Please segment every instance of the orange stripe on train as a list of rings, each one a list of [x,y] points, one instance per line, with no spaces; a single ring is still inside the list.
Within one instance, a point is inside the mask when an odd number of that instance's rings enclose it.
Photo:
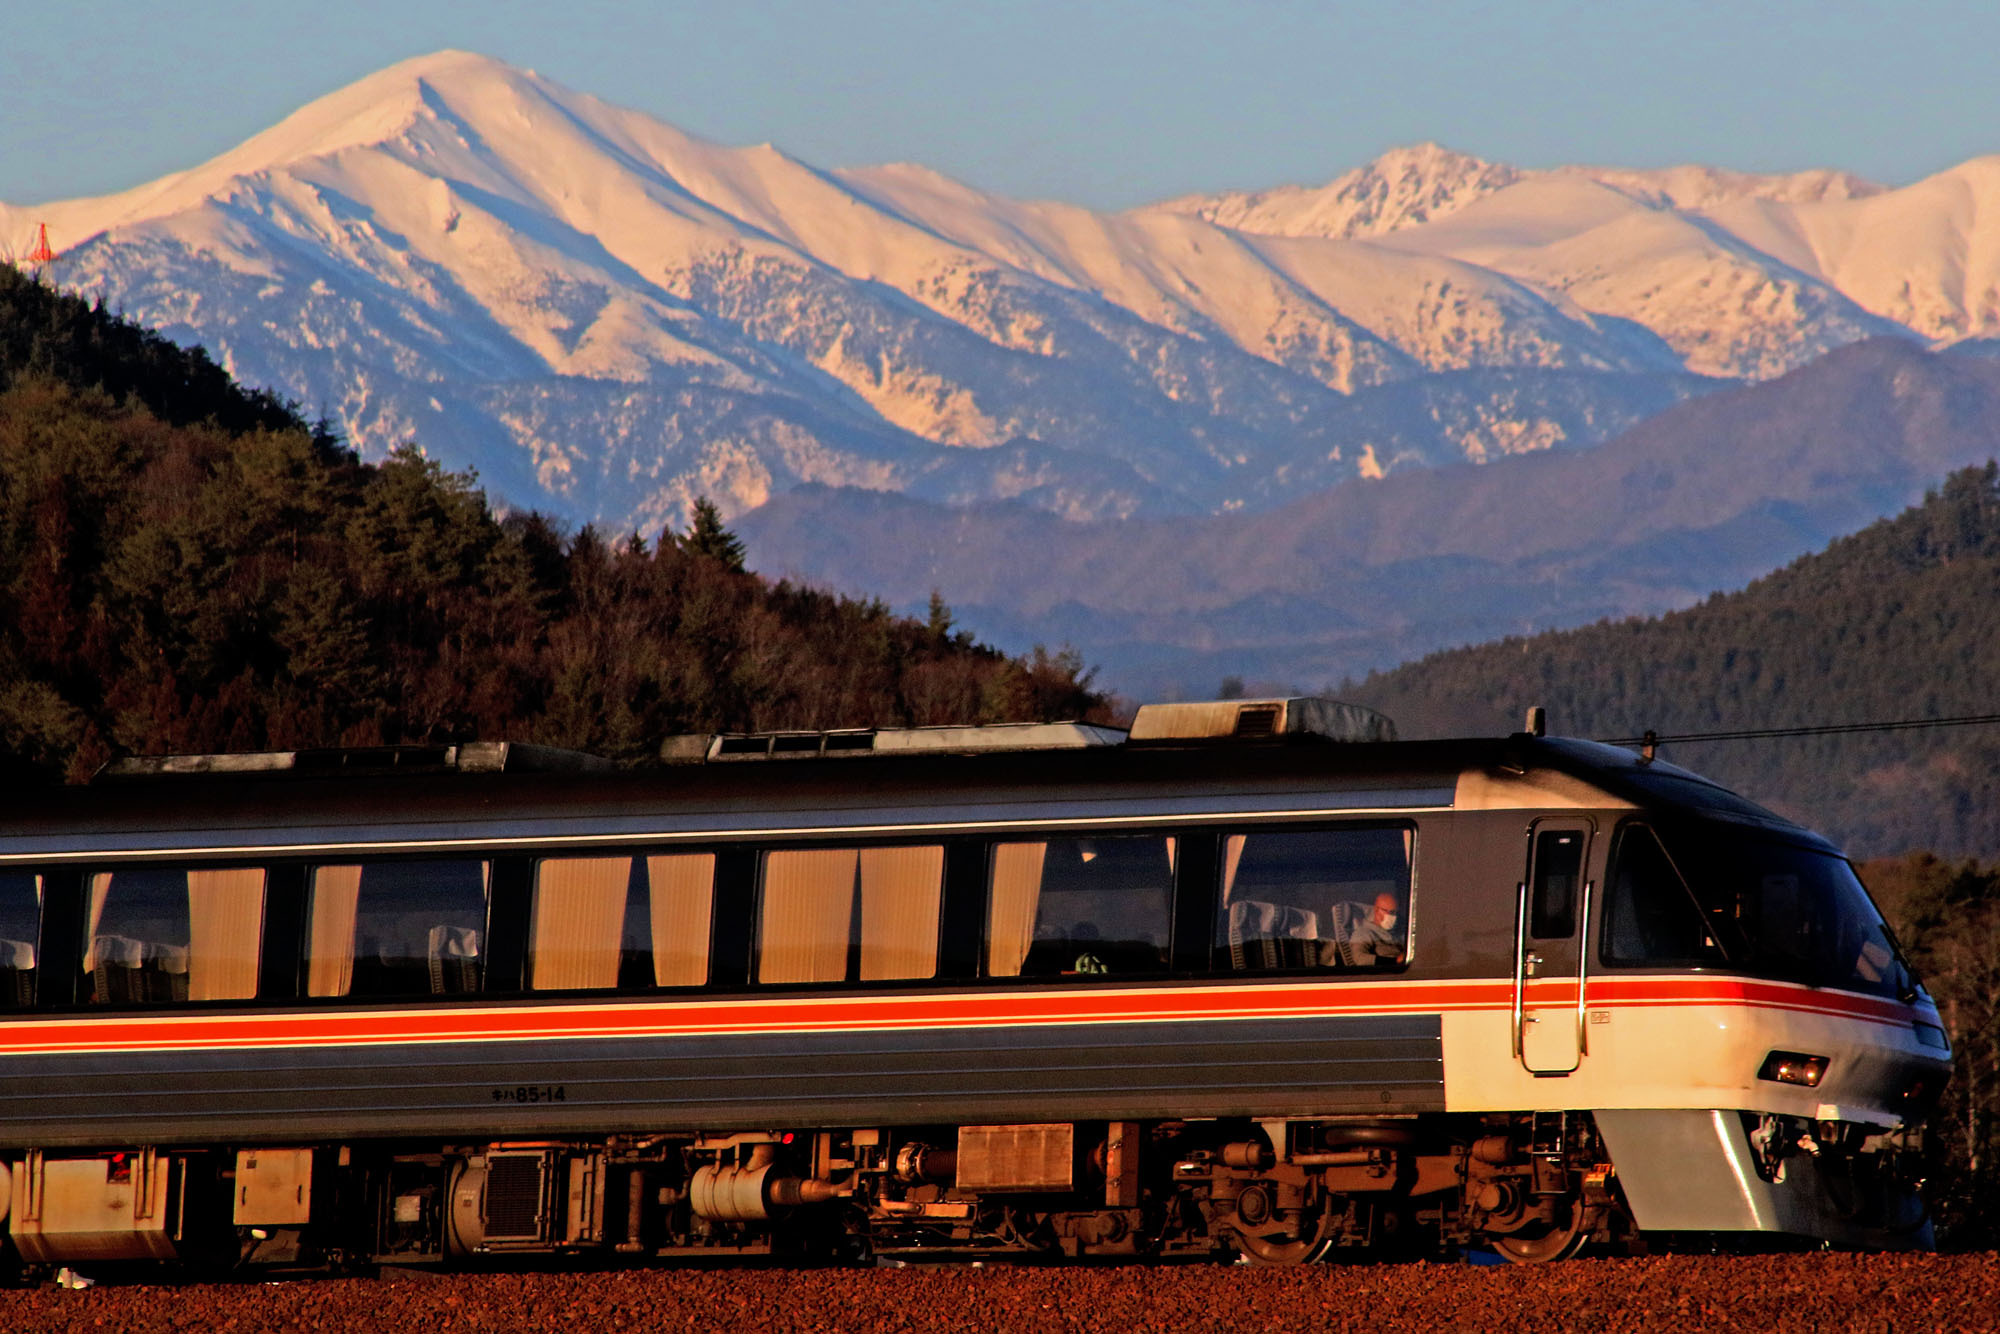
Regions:
[[[1046,1025],[1426,1014],[1507,1009],[1513,1001],[1510,980],[1490,979],[1453,982],[1316,983],[1245,987],[1157,988],[1051,992],[802,997],[760,999],[468,1006],[377,1011],[300,1011],[224,1014],[172,1013],[110,1017],[79,1015],[0,1023],[0,1054],[30,1054],[411,1044],[431,1042],[674,1037]],[[1929,1014],[1882,999],[1736,978],[1599,977],[1589,979],[1585,1002],[1592,1008],[1716,1005],[1819,1013],[1899,1026]],[[1528,1002],[1540,1009],[1575,1004],[1576,981],[1557,977],[1529,982]]]

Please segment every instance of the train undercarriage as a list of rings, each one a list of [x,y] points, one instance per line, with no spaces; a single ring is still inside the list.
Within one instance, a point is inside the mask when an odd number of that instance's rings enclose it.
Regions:
[[[1631,1253],[1662,1241],[1639,1235],[1592,1116],[1584,1111],[1453,1116],[1097,1122],[641,1135],[467,1143],[358,1142],[339,1146],[26,1154],[0,1175],[1,1272],[16,1281],[43,1282],[65,1271],[101,1276],[269,1277],[419,1267],[594,1266],[761,1257],[792,1263],[860,1263],[881,1259],[1213,1259],[1282,1266],[1336,1258],[1416,1258],[1481,1247],[1517,1264],[1561,1260],[1588,1246],[1600,1253]],[[1912,1146],[1806,1131],[1781,1144],[1774,1118],[1744,1116],[1764,1176],[1782,1180],[1788,1158],[1804,1159],[1854,1213],[1911,1190]]]
[[[17,1277],[36,1282],[63,1270],[109,1275],[167,1265],[192,1275],[336,1273],[396,1265],[470,1267],[576,1261],[594,1265],[751,1256],[827,1264],[885,1258],[1017,1257],[1234,1258],[1282,1266],[1337,1256],[1413,1256],[1481,1244],[1518,1263],[1562,1259],[1589,1243],[1620,1247],[1632,1236],[1613,1171],[1587,1112],[1487,1116],[1104,1122],[640,1135],[462,1144],[359,1142],[339,1146],[25,1154],[5,1176],[6,1259]]]

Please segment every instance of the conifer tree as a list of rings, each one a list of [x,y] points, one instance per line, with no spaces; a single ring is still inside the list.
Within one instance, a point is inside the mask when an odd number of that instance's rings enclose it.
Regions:
[[[689,532],[682,542],[685,549],[695,554],[719,561],[732,572],[743,573],[745,553],[742,542],[724,526],[717,508],[706,496],[696,498]]]

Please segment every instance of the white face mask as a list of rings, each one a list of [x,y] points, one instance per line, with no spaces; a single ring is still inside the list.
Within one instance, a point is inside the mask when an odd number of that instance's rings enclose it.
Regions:
[[[1390,930],[1394,928],[1398,919],[1398,915],[1394,913],[1384,913],[1378,910],[1374,915],[1374,920],[1381,929]]]

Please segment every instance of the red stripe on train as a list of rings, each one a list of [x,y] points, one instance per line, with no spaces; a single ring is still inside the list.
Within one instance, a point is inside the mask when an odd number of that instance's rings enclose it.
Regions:
[[[1448,982],[1329,982],[1273,985],[905,995],[602,1003],[233,1014],[180,1013],[113,1017],[68,1016],[0,1023],[0,1054],[25,1054],[406,1044],[433,1042],[803,1033],[936,1028],[1425,1014],[1504,1010],[1513,1004],[1510,979]],[[1589,979],[1585,1002],[1592,1009],[1673,1006],[1719,1006],[1815,1013],[1900,1027],[1937,1016],[1874,997],[1745,979],[1598,976]],[[1530,981],[1527,1003],[1540,1010],[1575,1005],[1576,981],[1559,978]]]

